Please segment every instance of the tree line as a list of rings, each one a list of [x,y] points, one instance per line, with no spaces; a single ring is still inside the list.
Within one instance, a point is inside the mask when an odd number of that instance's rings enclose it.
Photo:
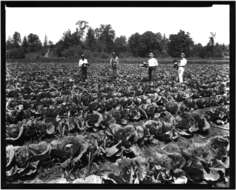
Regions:
[[[221,58],[229,54],[229,48],[227,45],[215,43],[213,37],[210,37],[208,44],[204,46],[199,43],[194,43],[189,33],[181,30],[176,34],[171,34],[168,38],[160,33],[155,33],[151,31],[147,31],[142,34],[136,33],[132,34],[128,39],[124,36],[120,36],[116,37],[115,31],[110,24],[105,25],[103,24],[96,28],[90,27],[86,21],[79,21],[74,32],[68,30],[63,33],[62,38],[57,43],[53,44],[52,41],[48,40],[46,35],[43,44],[40,40],[38,35],[30,33],[29,35],[22,38],[19,32],[15,32],[11,38],[10,36],[6,42],[7,58],[24,58],[31,53],[35,53],[39,56],[59,57],[68,58],[78,58],[83,53],[89,57],[108,58],[112,51],[116,51],[120,56],[127,57],[143,57],[147,56],[147,53],[151,51],[158,57],[178,57],[183,50],[187,57],[212,58]]]

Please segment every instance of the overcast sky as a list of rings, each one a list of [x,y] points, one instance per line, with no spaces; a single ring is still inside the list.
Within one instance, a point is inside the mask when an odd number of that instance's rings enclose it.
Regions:
[[[159,32],[169,37],[169,34],[176,34],[181,29],[189,33],[195,43],[202,43],[204,46],[209,40],[210,32],[215,32],[216,36],[215,41],[219,43],[229,44],[229,5],[216,5],[212,7],[188,8],[6,8],[6,37],[12,36],[15,31],[20,32],[22,38],[30,33],[38,34],[43,43],[45,35],[47,35],[48,39],[56,43],[62,36],[65,31],[69,29],[74,32],[76,28],[76,22],[79,20],[86,20],[92,28],[99,27],[100,24],[111,24],[116,33],[116,36],[125,35],[127,38],[136,32],[141,34],[146,31],[151,31],[155,33]]]

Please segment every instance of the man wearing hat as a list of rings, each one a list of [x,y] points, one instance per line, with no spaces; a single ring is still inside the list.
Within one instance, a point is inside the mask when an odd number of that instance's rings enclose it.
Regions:
[[[84,82],[87,78],[87,70],[88,62],[84,55],[85,54],[82,54],[80,60],[79,59],[79,64],[78,65],[81,70],[82,79]]]
[[[116,78],[118,75],[118,71],[119,59],[116,53],[114,52],[112,52],[112,56],[110,60],[110,64],[112,68],[113,74],[113,78]]]
[[[185,57],[185,53],[182,52],[181,54],[181,58],[179,62],[178,63],[178,72],[179,82],[182,83],[183,83],[183,76],[186,64],[187,64],[187,59]]]
[[[147,62],[144,62],[144,65],[148,66],[148,69],[149,81],[151,81],[153,77],[153,73],[158,65],[158,62],[156,58],[154,58],[154,54],[151,52],[149,54],[149,58]]]

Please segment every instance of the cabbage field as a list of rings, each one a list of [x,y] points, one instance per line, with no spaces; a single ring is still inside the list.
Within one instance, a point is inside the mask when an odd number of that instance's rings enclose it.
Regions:
[[[153,83],[146,81],[147,69],[140,67],[136,64],[120,64],[120,76],[114,81],[108,64],[96,63],[90,65],[88,71],[88,79],[85,83],[80,81],[80,73],[76,63],[6,63],[6,174],[7,184],[30,183],[62,183],[137,184],[207,184],[213,187],[228,187],[230,170],[229,161],[229,122],[230,118],[229,83],[229,64],[188,64],[184,76],[185,83],[181,84],[177,83],[177,72],[171,64],[160,64],[156,71]]]

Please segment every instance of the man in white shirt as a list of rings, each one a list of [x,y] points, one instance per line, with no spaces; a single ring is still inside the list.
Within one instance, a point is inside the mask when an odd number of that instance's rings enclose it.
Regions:
[[[82,54],[80,60],[79,59],[79,64],[78,65],[81,70],[82,79],[84,82],[87,78],[87,70],[88,62],[84,55],[85,54]]]
[[[110,64],[112,68],[113,74],[113,78],[116,78],[118,75],[118,71],[119,59],[116,53],[114,52],[112,52],[112,56],[110,60]]]
[[[153,71],[154,73],[157,66],[158,66],[158,62],[156,58],[154,58],[154,54],[151,52],[150,51],[149,56],[150,57],[147,62],[144,62],[144,64],[148,66],[148,69],[149,81],[151,81],[153,77]]]
[[[181,58],[179,62],[178,63],[178,72],[179,82],[182,83],[183,83],[183,76],[186,64],[187,64],[187,58],[186,60],[185,55],[182,51],[181,56]]]

